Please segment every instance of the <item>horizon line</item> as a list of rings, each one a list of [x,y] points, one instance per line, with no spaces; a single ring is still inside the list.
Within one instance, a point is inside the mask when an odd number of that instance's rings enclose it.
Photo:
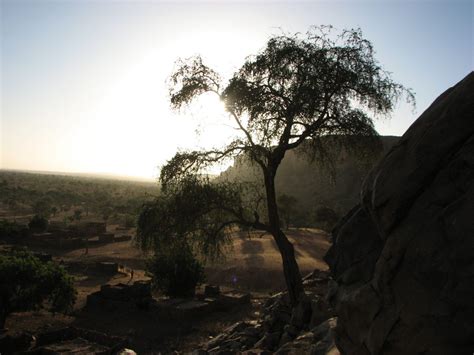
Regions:
[[[79,176],[89,178],[93,178],[110,179],[126,181],[147,182],[157,182],[156,178],[151,178],[140,176],[128,175],[112,173],[102,172],[86,172],[64,171],[40,170],[6,168],[0,168],[0,172],[18,172],[34,174],[52,175],[65,176]]]

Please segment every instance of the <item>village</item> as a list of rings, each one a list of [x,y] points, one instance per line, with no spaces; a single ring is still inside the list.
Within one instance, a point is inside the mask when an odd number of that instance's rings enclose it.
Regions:
[[[5,253],[15,249],[27,248],[36,257],[45,262],[52,262],[61,266],[74,277],[77,297],[73,312],[67,315],[53,314],[44,310],[14,313],[7,319],[7,332],[0,337],[0,346],[4,353],[17,352],[62,354],[73,348],[79,349],[84,353],[126,353],[124,349],[141,353],[195,350],[200,348],[208,350],[228,349],[239,350],[250,348],[264,336],[266,329],[282,328],[291,317],[291,311],[283,293],[275,293],[285,285],[278,270],[278,258],[268,250],[276,251],[269,236],[263,238],[257,234],[237,233],[235,237],[234,250],[235,255],[226,262],[207,269],[208,281],[197,288],[194,296],[186,298],[172,298],[152,290],[150,279],[145,272],[147,256],[134,245],[135,228],[128,228],[122,225],[90,220],[67,225],[57,221],[50,221],[46,231],[38,232],[28,230],[26,223],[21,229],[21,237],[0,239],[0,250]],[[319,260],[329,245],[324,234],[300,231],[299,241],[302,249],[311,243],[320,248],[319,256],[309,256],[301,259],[307,271],[315,264],[315,257]],[[316,274],[318,281],[309,281],[317,292],[320,301],[313,306],[321,317],[321,309],[328,307],[321,303],[326,292],[327,272],[320,271]],[[259,264],[274,276],[274,280],[259,281],[257,268]],[[279,345],[267,337],[259,346],[269,348]],[[269,315],[265,328],[261,320],[266,311]],[[279,303],[278,307],[270,305],[269,300]],[[267,249],[266,255],[262,259],[263,248]]]

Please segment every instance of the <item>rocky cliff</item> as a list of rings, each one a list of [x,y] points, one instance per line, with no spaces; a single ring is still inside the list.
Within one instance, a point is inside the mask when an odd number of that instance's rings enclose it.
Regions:
[[[342,354],[472,354],[474,350],[474,75],[472,71],[466,78],[439,96],[408,130],[365,179],[362,189],[360,203],[343,218],[333,232],[333,245],[326,256],[334,280],[329,297],[339,318],[336,333],[336,342]]]

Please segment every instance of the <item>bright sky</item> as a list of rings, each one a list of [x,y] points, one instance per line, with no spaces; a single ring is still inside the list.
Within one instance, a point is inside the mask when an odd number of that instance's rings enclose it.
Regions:
[[[442,92],[460,80],[474,68],[473,37],[473,1],[450,0],[426,1],[288,1],[215,1],[211,3],[192,1],[187,2],[82,0],[43,1],[1,0],[1,105],[0,128],[0,168],[13,169],[110,173],[153,178],[158,172],[157,167],[173,156],[178,148],[206,147],[220,145],[227,135],[228,127],[221,126],[219,102],[211,97],[204,99],[192,109],[178,114],[170,111],[166,81],[177,58],[201,54],[207,63],[227,77],[243,63],[244,58],[262,48],[270,36],[282,32],[306,32],[311,25],[330,24],[338,28],[361,27],[366,38],[373,42],[379,60],[398,82],[414,89],[417,99],[417,111],[413,114],[409,105],[400,105],[390,120],[377,122],[377,129],[383,135],[401,135],[424,109]],[[205,123],[196,125],[202,118]]]

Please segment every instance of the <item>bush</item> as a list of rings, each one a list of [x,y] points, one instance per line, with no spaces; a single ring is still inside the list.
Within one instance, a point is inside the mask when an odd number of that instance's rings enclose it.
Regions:
[[[155,253],[154,257],[147,262],[147,270],[151,275],[153,288],[161,291],[168,296],[173,297],[192,297],[195,293],[195,288],[205,280],[204,269],[202,264],[196,259],[188,245],[176,245]]]
[[[0,223],[0,238],[15,238],[22,237],[26,235],[25,229],[26,227],[18,224],[15,222],[10,222],[6,220],[1,220]]]
[[[39,215],[35,215],[30,221],[28,225],[29,229],[34,232],[44,232],[47,230],[48,226],[49,223],[47,219]]]
[[[26,251],[15,251],[8,254],[0,254],[0,329],[4,327],[6,316],[12,312],[33,310],[46,307],[54,312],[67,312],[71,310],[76,298],[76,292],[73,285],[73,278],[60,266],[51,262],[43,262],[32,254]]]
[[[340,218],[338,214],[332,209],[326,206],[321,206],[316,209],[315,214],[315,219],[317,226],[326,230],[329,231],[335,226],[339,219]]]

